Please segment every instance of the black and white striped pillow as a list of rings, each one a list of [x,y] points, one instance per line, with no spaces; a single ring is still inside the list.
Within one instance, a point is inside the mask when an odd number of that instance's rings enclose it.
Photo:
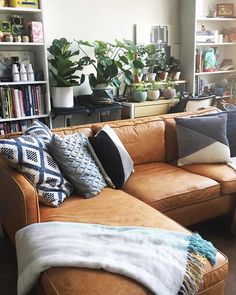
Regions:
[[[108,185],[114,188],[121,188],[127,180],[133,171],[134,163],[124,146],[115,132],[109,125],[105,125],[94,137],[89,138],[90,143],[93,150],[91,152],[95,155],[98,165],[102,168],[101,171],[106,174],[104,176],[107,181]]]

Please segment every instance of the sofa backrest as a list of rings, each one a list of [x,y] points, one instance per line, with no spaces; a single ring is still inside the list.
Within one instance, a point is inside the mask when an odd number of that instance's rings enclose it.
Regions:
[[[143,118],[137,119],[133,119],[118,121],[94,124],[93,126],[93,130],[95,134],[106,124],[113,128],[127,150],[135,164],[140,164],[147,163],[165,161],[165,145],[164,141],[165,127],[164,121],[160,117],[154,116],[152,117]]]
[[[185,112],[170,114],[160,115],[160,117],[164,120],[165,124],[165,141],[166,147],[165,145],[166,153],[166,162],[171,163],[175,163],[175,162],[178,158],[178,143],[177,139],[175,118],[178,117],[189,117],[195,115],[201,115],[208,114],[212,112],[216,112],[219,110],[218,109],[214,107],[210,107],[205,109],[194,112]]]

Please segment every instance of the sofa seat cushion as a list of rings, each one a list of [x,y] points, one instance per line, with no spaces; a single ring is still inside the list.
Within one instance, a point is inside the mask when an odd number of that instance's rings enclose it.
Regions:
[[[124,191],[134,196],[162,212],[165,212],[173,209],[208,200],[219,196],[220,192],[220,185],[215,181],[206,177],[205,177],[185,171],[173,165],[162,163],[151,163],[149,164],[135,165],[135,171],[126,183],[123,188]]]
[[[185,228],[156,210],[139,200],[119,190],[113,190],[109,188],[105,188],[99,195],[91,199],[84,199],[77,196],[73,196],[65,200],[60,207],[52,210],[44,205],[40,205],[41,221],[67,221],[104,224],[113,225],[127,225],[156,227],[175,231],[188,232]],[[134,294],[137,295],[147,295],[151,293],[148,290],[138,283],[126,277],[101,270],[97,270],[77,268],[62,267],[58,268],[51,268],[43,273],[37,287],[40,291],[40,294],[54,295],[58,294],[69,295],[109,295],[113,294],[126,295]],[[206,290],[224,280],[227,273],[228,262],[225,256],[218,252],[216,265],[213,267],[207,262],[204,273],[204,285],[199,288],[202,290]],[[219,295],[224,293],[218,292]]]
[[[207,177],[211,178],[220,183],[220,186],[221,194],[226,194],[234,192],[236,192],[236,171],[232,168],[226,164],[195,164],[191,165],[187,165],[180,168],[186,171]]]

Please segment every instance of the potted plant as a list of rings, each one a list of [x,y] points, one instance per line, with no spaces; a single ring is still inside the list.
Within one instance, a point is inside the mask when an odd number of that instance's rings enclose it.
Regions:
[[[160,91],[158,85],[158,83],[154,81],[152,81],[147,91],[148,100],[158,100],[158,99],[160,95]]]
[[[97,97],[99,101],[107,102],[111,101],[112,97],[112,90],[111,85],[119,88],[120,84],[121,77],[123,74],[125,83],[129,85],[133,84],[133,77],[131,69],[132,68],[131,61],[132,57],[130,47],[126,43],[116,40],[116,44],[109,43],[102,41],[97,40],[92,43],[85,41],[79,40],[81,41],[77,41],[79,47],[86,57],[90,58],[87,52],[85,51],[84,46],[88,47],[93,48],[94,53],[96,60],[90,59],[95,71],[89,74],[89,82],[91,87],[93,91],[93,99],[95,102]],[[136,66],[135,62],[133,59],[132,61]]]
[[[73,94],[73,87],[80,85],[84,82],[84,75],[80,76],[76,75],[76,71],[83,69],[83,66],[89,64],[90,60],[86,57],[84,57],[78,60],[71,60],[80,54],[80,50],[74,51],[74,52],[70,50],[71,42],[69,42],[64,38],[59,39],[54,39],[51,46],[48,48],[48,52],[54,57],[48,59],[51,66],[50,72],[56,83],[52,88],[52,101],[54,107],[63,107],[68,108],[73,107],[74,103]]]
[[[170,59],[170,66],[169,64],[170,69],[169,72],[171,76],[173,79],[174,80],[179,80],[181,72],[180,67],[180,61],[175,58],[176,57],[171,56]]]
[[[169,66],[167,55],[163,47],[158,53],[157,62],[157,64],[156,69],[158,73],[158,77],[160,81],[164,81],[166,80],[168,76]]]
[[[163,96],[166,98],[172,98],[176,96],[176,88],[175,90],[176,83],[173,79],[172,77],[168,77],[165,83],[164,82]]]
[[[144,83],[140,82],[142,83],[137,83],[133,84],[132,88],[133,92],[133,96],[134,100],[138,102],[142,102],[146,100],[147,98],[147,90],[148,88],[146,83]]]

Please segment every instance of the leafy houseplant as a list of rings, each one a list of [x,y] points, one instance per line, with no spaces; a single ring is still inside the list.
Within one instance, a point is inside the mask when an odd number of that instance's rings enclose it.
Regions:
[[[131,54],[131,50],[127,43],[116,40],[115,44],[109,43],[102,41],[97,40],[92,43],[85,41],[79,40],[81,41],[77,41],[79,47],[86,57],[90,58],[87,52],[85,51],[84,46],[88,47],[93,48],[96,60],[89,59],[95,70],[95,74],[90,72],[89,77],[89,83],[92,88],[94,93],[94,97],[98,96],[99,100],[103,95],[104,100],[107,98],[112,98],[112,92],[109,86],[114,86],[119,88],[120,84],[120,78],[123,74],[126,84],[131,85],[133,81],[133,77],[131,69],[133,65],[137,65],[134,55]],[[138,64],[138,66],[144,66],[139,64]]]
[[[146,100],[147,98],[147,92],[148,88],[146,83],[144,83],[140,82],[142,83],[137,83],[133,84],[132,89],[133,87],[133,96],[134,100],[138,102],[142,102]]]
[[[148,98],[148,100],[157,100],[159,98],[160,94],[159,87],[158,88],[158,83],[154,81],[152,81],[149,87],[147,92]]]
[[[50,72],[56,83],[55,87],[52,88],[52,93],[53,105],[56,107],[73,107],[73,86],[78,86],[84,82],[84,75],[81,75],[81,79],[78,75],[77,76],[75,71],[82,70],[84,65],[90,64],[90,59],[84,57],[78,60],[71,60],[80,54],[79,50],[73,52],[69,49],[72,43],[67,41],[64,37],[60,39],[54,39],[51,46],[48,48],[48,52],[52,55],[52,58],[47,59],[51,65]]]
[[[176,91],[175,87],[177,84],[173,79],[172,77],[168,77],[165,83],[164,84],[163,94],[165,98],[172,98],[176,96]]]

